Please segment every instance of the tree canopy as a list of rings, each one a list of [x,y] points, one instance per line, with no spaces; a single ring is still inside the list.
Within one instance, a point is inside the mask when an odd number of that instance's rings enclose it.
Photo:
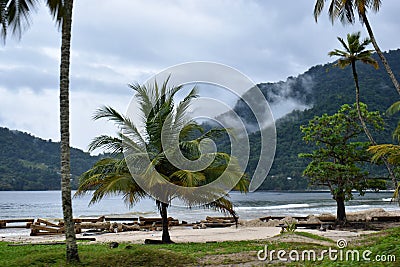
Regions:
[[[346,220],[344,201],[352,199],[353,195],[352,190],[357,190],[360,194],[364,194],[365,190],[376,187],[380,188],[384,188],[384,182],[370,181],[368,178],[368,172],[361,169],[361,165],[370,162],[370,156],[366,151],[370,142],[364,142],[356,141],[356,139],[363,131],[358,118],[358,113],[356,107],[345,104],[340,108],[338,112],[332,115],[324,114],[309,121],[308,125],[301,126],[304,141],[315,145],[316,149],[311,153],[304,153],[299,155],[300,157],[312,159],[302,174],[310,178],[310,183],[328,187],[338,206],[337,215],[338,220],[342,222]],[[362,115],[366,123],[377,129],[382,129],[383,121],[379,112],[368,112],[366,106],[360,102]]]

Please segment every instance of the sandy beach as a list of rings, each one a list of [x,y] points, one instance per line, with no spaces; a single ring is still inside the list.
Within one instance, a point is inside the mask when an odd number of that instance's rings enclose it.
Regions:
[[[276,227],[284,221],[290,220],[290,216],[280,221],[274,220],[263,222],[259,220],[244,220],[240,221],[238,227],[234,226],[219,228],[194,229],[189,226],[174,226],[170,228],[170,235],[172,240],[177,243],[200,242],[215,242],[230,241],[253,240],[265,240],[280,235],[281,227]],[[149,231],[127,231],[114,233],[110,232],[91,233],[85,232],[77,234],[77,238],[95,238],[96,240],[87,243],[105,243],[110,242],[133,243],[144,243],[144,239],[150,239],[161,240],[162,231],[151,230]],[[332,230],[321,231],[317,229],[310,229],[300,228],[295,231],[307,232],[330,238],[335,241],[342,238],[349,240],[359,237],[361,235],[376,232],[371,230],[349,228]],[[20,235],[2,235],[0,230],[0,241],[8,242],[31,243],[54,242],[61,242],[65,240],[64,235],[49,235],[31,236],[26,232]],[[366,221],[370,220],[370,216],[377,215],[392,216],[400,214],[399,212],[388,212],[381,209],[373,209],[352,213],[348,213],[347,218],[356,221]],[[392,222],[384,228],[399,226],[400,223]],[[315,216],[310,215],[310,220],[315,220]]]
[[[231,226],[232,227],[218,228],[194,229],[187,227],[174,227],[170,229],[171,239],[177,243],[200,242],[216,242],[229,241],[252,240],[263,240],[271,238],[280,234],[281,227],[257,227],[237,226],[239,227]],[[87,237],[94,237],[97,241],[91,241],[87,243],[106,243],[110,242],[133,243],[144,243],[144,239],[156,239],[161,240],[162,231],[132,231],[130,232],[108,233],[95,234],[91,235],[76,234],[78,238]],[[0,241],[8,242],[31,243],[54,242],[61,242],[65,240],[64,235],[38,236],[20,235],[22,236],[0,236]],[[335,241],[342,238],[351,239],[356,238],[362,234],[372,233],[374,231],[355,231],[329,230],[325,232],[311,229],[299,229],[296,231],[301,231],[308,232],[333,239]]]

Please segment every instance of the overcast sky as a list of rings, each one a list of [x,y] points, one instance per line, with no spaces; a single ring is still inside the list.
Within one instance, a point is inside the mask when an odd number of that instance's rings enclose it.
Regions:
[[[96,108],[102,105],[111,105],[122,112],[126,110],[132,95],[126,84],[136,82],[144,82],[153,75],[173,65],[193,61],[208,61],[222,63],[237,69],[257,83],[285,80],[289,76],[297,76],[316,64],[324,64],[332,60],[327,56],[327,52],[340,46],[335,37],[360,30],[365,37],[366,33],[359,24],[344,27],[338,22],[333,27],[325,13],[316,24],[313,15],[314,0],[251,1],[247,0],[172,1],[92,0],[82,0],[74,3],[71,66],[71,145],[86,150],[88,144],[92,138],[99,134],[115,132],[113,127],[105,122],[92,122],[91,117]],[[32,18],[32,27],[26,31],[21,40],[8,39],[5,46],[0,46],[0,126],[26,131],[44,139],[59,140],[58,89],[60,35],[44,5]],[[398,49],[400,42],[400,21],[398,17],[400,6],[399,0],[385,0],[379,14],[369,14],[370,21],[382,50]]]

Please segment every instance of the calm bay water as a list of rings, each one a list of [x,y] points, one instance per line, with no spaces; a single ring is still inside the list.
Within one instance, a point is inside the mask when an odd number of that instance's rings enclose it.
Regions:
[[[258,192],[243,194],[232,192],[230,195],[236,210],[241,219],[251,219],[271,215],[302,215],[326,213],[336,213],[336,203],[331,197],[330,192]],[[62,217],[61,202],[61,198],[60,191],[0,191],[0,219],[17,218],[42,218],[53,219]],[[121,196],[109,197],[89,207],[90,195],[82,197],[73,199],[73,207],[74,217],[94,217],[104,215],[110,215],[145,216],[150,217],[159,216],[154,200],[150,199],[144,199],[129,209],[124,203]],[[383,208],[386,210],[400,210],[396,204],[390,202],[391,192],[369,192],[364,196],[359,196],[355,193],[355,199],[350,201],[346,205],[347,212],[378,208]],[[201,208],[193,208],[191,209],[180,207],[171,206],[169,210],[169,215],[180,220],[185,220],[191,222],[202,220],[207,216],[221,216],[221,213]]]

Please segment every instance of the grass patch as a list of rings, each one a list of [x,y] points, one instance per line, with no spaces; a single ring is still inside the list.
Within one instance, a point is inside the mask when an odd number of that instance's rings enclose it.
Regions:
[[[294,232],[295,235],[301,236],[309,238],[320,241],[332,242],[333,243],[335,242],[331,239],[326,237],[316,235],[311,233],[306,232],[302,232],[300,231],[298,232]]]
[[[142,245],[130,245],[131,249],[126,249],[126,244],[122,244],[117,248],[111,250],[107,244],[97,244],[95,245],[79,245],[79,250],[81,262],[78,266],[182,266],[196,263],[195,259],[185,254],[163,249],[159,247],[153,247]],[[10,247],[7,243],[0,242],[0,266],[66,266],[65,257],[65,245],[40,246],[42,245]]]
[[[287,234],[283,234],[274,239],[254,241],[246,241],[203,243],[196,243],[161,245],[120,244],[118,248],[110,249],[108,244],[90,244],[78,243],[80,256],[82,263],[77,266],[193,266],[243,263],[248,262],[256,266],[266,263],[257,261],[257,251],[262,250],[267,245],[269,251],[274,250],[284,250],[288,252],[294,250],[301,252],[305,250],[315,250],[317,254],[328,247],[324,245],[293,241],[286,239]],[[362,252],[366,250],[371,250],[371,262],[361,260],[360,262],[342,261],[333,262],[326,257],[323,261],[317,261],[313,262],[307,261],[284,263],[285,266],[391,266],[398,266],[400,259],[400,248],[397,243],[400,238],[400,228],[395,228],[370,235],[361,237],[357,242],[350,242],[348,247],[343,251],[356,249]],[[0,266],[66,266],[65,259],[65,245],[10,246],[4,242],[0,242]],[[310,238],[314,240],[332,243],[332,249],[337,249],[336,244],[330,239],[303,232],[295,232],[294,235]],[[397,262],[379,262],[375,260],[375,255],[394,256]],[[271,263],[282,267],[282,262],[276,261]]]

